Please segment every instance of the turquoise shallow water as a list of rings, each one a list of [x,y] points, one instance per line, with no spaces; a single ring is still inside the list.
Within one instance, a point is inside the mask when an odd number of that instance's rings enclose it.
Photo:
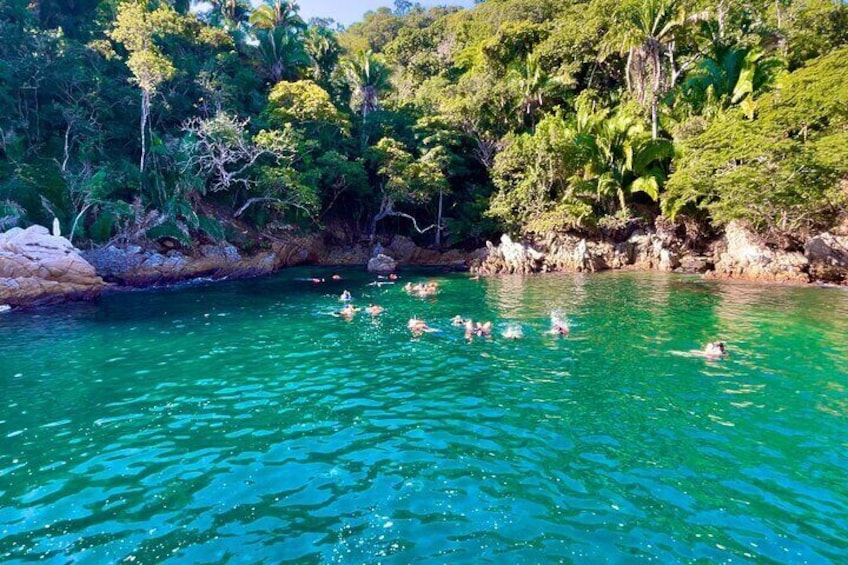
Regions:
[[[314,285],[296,278],[329,275],[328,270],[291,269],[273,278],[107,296],[97,303],[0,316],[0,562],[87,563],[443,563],[825,563],[848,562],[848,294],[845,290],[706,283],[693,278],[619,273],[588,276],[509,277],[471,282],[466,276],[406,273],[400,282],[439,279],[442,291],[433,299],[411,298],[397,284],[373,288],[364,272],[343,272],[345,281]],[[339,307],[336,296],[347,287],[361,307],[374,300],[388,309],[376,321],[361,313],[350,323],[326,314]],[[496,322],[495,338],[467,343],[449,321],[455,313]],[[717,362],[686,354],[715,338],[727,341],[731,356]],[[545,335],[553,309],[569,316],[573,334],[565,340]],[[413,339],[404,326],[412,314],[443,331]],[[521,323],[526,337],[513,343],[497,336],[510,323]]]

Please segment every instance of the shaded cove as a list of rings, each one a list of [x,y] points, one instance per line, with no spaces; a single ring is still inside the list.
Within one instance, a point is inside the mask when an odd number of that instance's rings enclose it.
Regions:
[[[720,283],[673,275],[621,273],[470,279],[468,275],[406,270],[396,284],[370,285],[376,279],[359,271],[342,271],[338,282],[330,269],[294,268],[272,277],[105,296],[98,301],[0,316],[0,562],[112,562],[335,563],[435,561],[548,562],[841,562],[848,554],[848,460],[844,443],[848,433],[848,294],[843,290]],[[455,315],[494,323],[493,338],[467,341],[450,320]],[[342,290],[350,290],[356,308],[379,303],[386,311],[374,318],[361,311],[350,320],[334,317]],[[716,361],[693,353],[717,338],[727,343],[730,356]],[[437,281],[438,293],[425,299],[407,295],[402,284]],[[548,335],[552,312],[569,320],[569,338]],[[440,331],[412,337],[405,324],[414,315]],[[502,339],[505,328],[521,326],[523,340]]]

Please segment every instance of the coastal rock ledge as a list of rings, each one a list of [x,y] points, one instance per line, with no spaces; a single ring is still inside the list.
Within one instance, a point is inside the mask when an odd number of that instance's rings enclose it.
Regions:
[[[68,300],[89,299],[98,296],[105,285],[103,280],[98,276],[93,266],[84,260],[73,246],[66,238],[51,235],[46,227],[35,225],[26,229],[14,228],[0,235],[0,305],[15,306],[31,306],[63,302]]]
[[[307,263],[314,263],[325,251],[317,238],[293,238],[286,241],[274,242],[268,249],[249,256],[243,255],[232,244],[202,245],[189,253],[175,250],[162,253],[145,250],[139,246],[130,245],[125,247],[109,246],[86,252],[84,256],[106,281],[128,287],[143,287],[165,285],[200,278],[222,279],[227,278],[247,278],[271,274],[284,267]]]

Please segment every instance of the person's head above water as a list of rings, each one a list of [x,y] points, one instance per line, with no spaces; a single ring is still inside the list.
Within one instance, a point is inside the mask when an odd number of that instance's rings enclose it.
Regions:
[[[704,353],[709,356],[722,356],[726,354],[726,347],[724,342],[718,341],[716,342],[709,342],[705,348]]]

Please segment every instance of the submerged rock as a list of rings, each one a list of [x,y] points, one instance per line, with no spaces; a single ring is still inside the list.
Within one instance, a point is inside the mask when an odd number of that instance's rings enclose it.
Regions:
[[[26,229],[14,228],[0,235],[0,304],[15,306],[26,306],[60,302],[73,299],[88,299],[98,296],[104,287],[104,281],[97,274],[93,266],[84,260],[70,242],[64,237],[51,235],[47,228],[35,225]]]

